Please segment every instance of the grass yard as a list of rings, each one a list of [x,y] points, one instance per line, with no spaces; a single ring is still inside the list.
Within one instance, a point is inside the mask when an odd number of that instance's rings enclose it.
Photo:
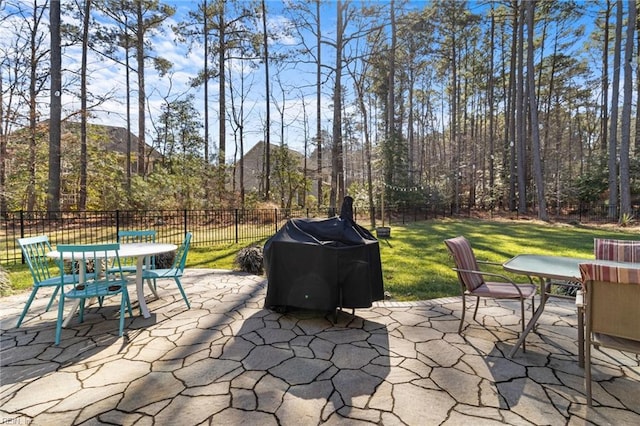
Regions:
[[[560,224],[550,224],[534,221],[487,221],[476,219],[442,219],[392,226],[390,239],[380,239],[380,246],[385,290],[391,293],[393,299],[402,301],[421,300],[456,295],[460,295],[456,274],[451,269],[453,264],[442,240],[462,234],[469,239],[479,259],[502,263],[514,255],[526,253],[589,257],[593,257],[593,237],[600,237],[626,239],[640,239],[638,228],[622,228],[612,225],[595,227]],[[197,268],[234,269],[235,254],[246,245],[235,244],[209,247],[191,247],[186,267]],[[31,287],[31,277],[25,265],[8,266],[13,292],[25,291]],[[519,281],[526,282],[522,277],[513,277]],[[500,267],[496,272],[503,272]],[[264,244],[264,240],[257,243]]]
[[[392,299],[402,301],[423,300],[460,294],[456,273],[451,270],[453,263],[443,242],[447,238],[463,235],[470,241],[478,259],[501,263],[518,254],[543,254],[593,258],[593,237],[600,237],[626,239],[640,239],[638,228],[624,228],[608,226],[592,227],[561,224],[549,224],[541,222],[504,220],[500,221],[488,221],[472,219],[445,219],[412,223],[402,226],[392,226],[391,238],[380,241],[382,264],[385,290],[391,293]],[[491,272],[502,273],[511,277],[518,282],[527,282],[527,278],[510,275],[498,267]]]

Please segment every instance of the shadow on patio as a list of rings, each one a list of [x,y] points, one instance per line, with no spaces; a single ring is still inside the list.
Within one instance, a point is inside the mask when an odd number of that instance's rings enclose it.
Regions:
[[[572,302],[551,299],[535,333],[528,335],[526,354],[519,350],[511,361],[504,356],[516,341],[517,319],[509,302],[493,303],[477,313],[480,324],[471,323],[458,335],[459,297],[411,303],[379,302],[373,308],[356,310],[356,317],[341,312],[335,325],[325,313],[298,311],[282,314],[263,309],[266,285],[264,277],[219,270],[188,270],[183,281],[193,307],[187,310],[175,285],[160,285],[158,300],[148,300],[152,318],[126,319],[126,338],[117,338],[116,316],[108,306],[98,310],[81,325],[73,320],[59,348],[54,347],[55,312],[43,313],[48,294],[39,295],[31,311],[32,317],[19,329],[13,328],[26,294],[0,299],[2,325],[0,417],[5,422],[29,421],[33,424],[80,423],[90,419],[119,424],[147,423],[170,424],[178,422],[224,424],[317,424],[343,422],[424,424],[553,424],[573,422],[603,424],[640,424],[640,363],[638,358],[616,352],[600,352],[595,355],[594,409],[587,410],[584,392],[584,371],[577,366],[576,319]]]

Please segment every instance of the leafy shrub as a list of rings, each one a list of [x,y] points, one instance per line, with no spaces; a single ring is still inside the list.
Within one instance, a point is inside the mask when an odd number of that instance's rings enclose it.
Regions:
[[[168,252],[155,255],[155,267],[158,269],[168,269],[172,267],[175,257],[175,251],[171,252]]]
[[[235,258],[234,263],[238,266],[241,271],[259,275],[263,275],[263,252],[261,247],[257,246],[250,246],[242,249],[238,252]]]
[[[632,225],[635,219],[634,220],[634,215],[630,213],[623,213],[621,217],[619,222],[620,226],[625,227]]]

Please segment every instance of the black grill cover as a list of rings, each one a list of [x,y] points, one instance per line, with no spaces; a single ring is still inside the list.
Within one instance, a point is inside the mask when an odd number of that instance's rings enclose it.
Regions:
[[[371,302],[384,299],[384,294],[379,245],[378,241],[369,231],[355,223],[352,219],[350,200],[345,199],[340,217],[324,219],[291,219],[273,236],[266,243],[263,250],[265,267],[268,279],[268,286],[265,304],[265,308],[293,307],[320,310],[333,310],[338,307],[351,308],[365,308],[373,306]]]

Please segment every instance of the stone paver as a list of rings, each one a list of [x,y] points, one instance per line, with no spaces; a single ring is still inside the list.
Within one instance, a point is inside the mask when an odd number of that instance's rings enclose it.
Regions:
[[[584,370],[577,366],[577,321],[571,301],[551,299],[536,331],[528,336],[526,354],[519,350],[513,360],[505,357],[518,335],[517,305],[483,300],[475,322],[467,323],[462,335],[456,334],[461,305],[458,297],[410,303],[378,302],[371,308],[339,313],[336,325],[330,313],[295,311],[284,314],[262,309],[267,283],[263,277],[222,270],[189,270],[182,281],[193,307],[188,311],[175,285],[160,283],[158,299],[147,296],[152,318],[126,318],[126,337],[117,337],[117,312],[114,303],[88,308],[83,325],[73,319],[63,335],[60,347],[53,346],[57,310],[44,311],[50,292],[39,294],[20,329],[14,327],[27,295],[21,294],[0,299],[0,423],[41,425],[60,424],[114,424],[135,425],[196,424],[252,424],[277,425],[350,424],[423,425],[640,424],[640,357],[611,350],[594,351],[594,408],[587,409],[584,386]]]

